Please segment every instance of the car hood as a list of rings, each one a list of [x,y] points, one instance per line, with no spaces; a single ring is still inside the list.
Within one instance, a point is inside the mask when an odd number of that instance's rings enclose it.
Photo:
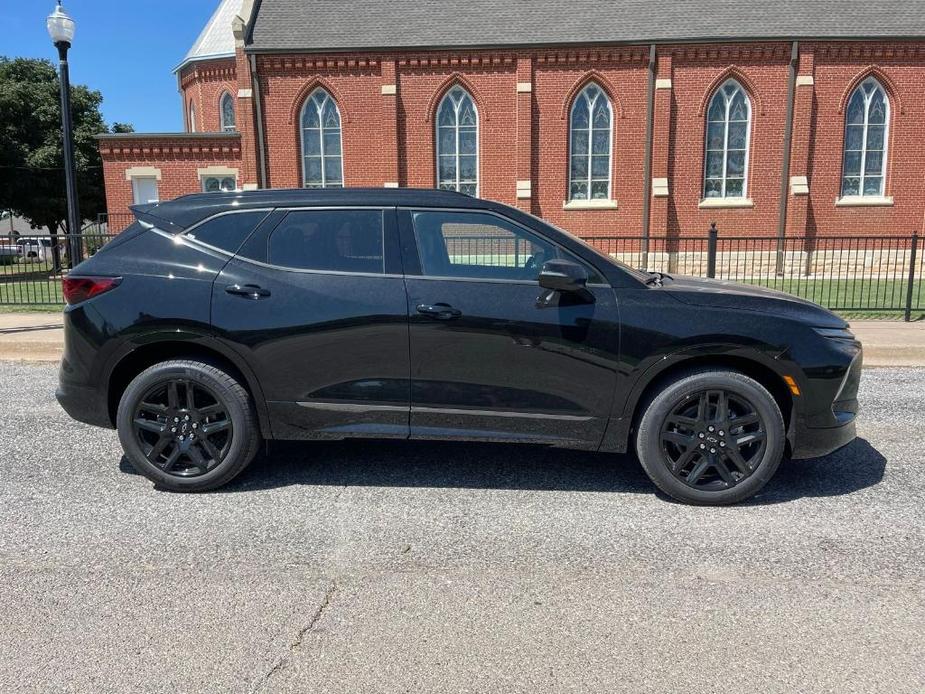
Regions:
[[[661,289],[683,303],[698,306],[752,311],[800,321],[817,327],[844,328],[848,325],[844,320],[828,310],[811,301],[783,292],[759,286],[738,283],[729,281],[682,276],[672,276],[672,279],[665,281]]]

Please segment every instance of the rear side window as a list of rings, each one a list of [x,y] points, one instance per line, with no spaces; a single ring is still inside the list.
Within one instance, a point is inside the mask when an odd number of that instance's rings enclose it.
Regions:
[[[224,214],[207,221],[185,234],[187,236],[201,242],[226,251],[230,253],[236,253],[248,236],[267,215],[268,211],[255,211],[253,212],[239,212]]]
[[[270,235],[268,246],[268,259],[271,264],[297,269],[363,273],[384,273],[383,234],[383,215],[382,210],[346,209],[342,210],[311,210],[290,212]]]

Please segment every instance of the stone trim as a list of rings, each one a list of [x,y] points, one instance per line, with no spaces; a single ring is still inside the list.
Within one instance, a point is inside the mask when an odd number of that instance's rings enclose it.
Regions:
[[[156,178],[159,182],[162,178],[161,169],[156,167],[146,166],[138,166],[134,167],[130,167],[125,170],[125,179],[129,181],[135,178]]]
[[[652,193],[653,197],[669,197],[669,187],[668,178],[652,178]]]
[[[669,78],[660,78],[656,79],[655,86],[656,89],[672,89],[672,80]]]
[[[197,175],[200,179],[205,176],[232,176],[237,177],[239,173],[239,169],[218,165],[214,165],[197,169]]]
[[[836,199],[835,207],[888,207],[893,206],[894,200],[892,196],[847,196]]]
[[[516,197],[519,199],[528,199],[532,197],[532,181],[528,179],[526,180],[516,180]]]
[[[798,75],[796,78],[796,86],[814,86],[814,77],[811,75]]]
[[[397,84],[383,84],[381,87],[381,95],[397,95]]]
[[[809,193],[808,180],[807,176],[791,176],[790,180],[791,192],[794,195],[806,195]]]
[[[593,199],[589,200],[573,200],[563,202],[563,210],[613,210],[618,209],[618,203],[616,200],[604,199]]]
[[[252,98],[253,94],[252,89],[248,88],[243,88],[238,90],[238,98]]]
[[[399,182],[388,181],[383,184],[384,189],[385,188],[399,188]]]
[[[517,82],[516,89],[516,93],[532,93],[532,82]]]
[[[753,199],[747,198],[706,198],[701,200],[698,206],[701,209],[716,209],[727,208],[731,209],[740,208],[750,208],[754,207]]]

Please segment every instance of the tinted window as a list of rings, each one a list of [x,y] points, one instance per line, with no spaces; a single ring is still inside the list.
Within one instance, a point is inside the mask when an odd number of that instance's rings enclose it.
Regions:
[[[248,236],[267,215],[266,211],[258,212],[245,212],[224,214],[204,223],[187,233],[188,237],[235,254]]]
[[[550,242],[517,225],[490,214],[469,212],[421,211],[414,214],[414,226],[423,274],[427,275],[484,279],[536,280],[545,262],[552,259],[564,258],[585,266],[588,270],[590,284],[603,282],[598,274],[586,265]]]
[[[271,264],[300,269],[349,272],[384,273],[383,242],[383,219],[381,210],[319,210],[290,212],[269,237],[268,258]]]

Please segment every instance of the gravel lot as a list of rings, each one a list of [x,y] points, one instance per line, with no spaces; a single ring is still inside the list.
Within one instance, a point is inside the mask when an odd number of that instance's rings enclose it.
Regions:
[[[861,439],[827,459],[787,464],[755,504],[727,509],[687,508],[657,495],[632,458],[515,447],[365,442],[276,446],[227,490],[195,497],[159,492],[122,462],[115,433],[72,423],[53,400],[55,367],[0,364],[0,691],[234,692],[795,691],[922,692],[925,681],[925,480],[921,451],[925,449],[925,369],[872,369],[863,375]]]

